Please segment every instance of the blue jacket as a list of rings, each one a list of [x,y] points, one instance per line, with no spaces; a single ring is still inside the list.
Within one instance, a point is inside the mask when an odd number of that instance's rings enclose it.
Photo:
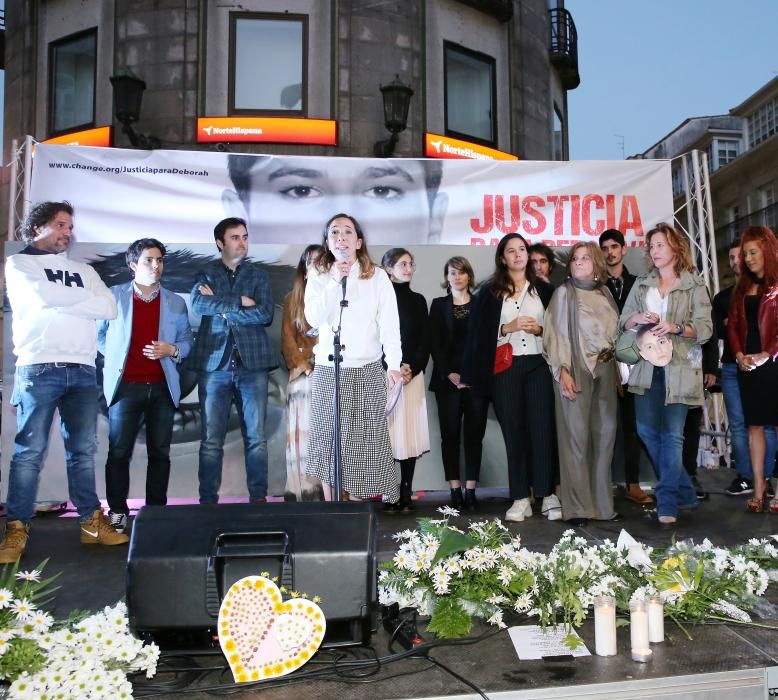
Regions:
[[[230,330],[233,335],[243,366],[249,370],[269,369],[277,366],[277,353],[271,346],[265,328],[273,322],[274,306],[272,291],[267,274],[252,262],[244,260],[238,268],[234,281],[231,286],[229,271],[219,258],[205,266],[201,271],[191,293],[192,311],[202,316],[194,348],[187,364],[189,368],[198,371],[215,371],[224,359]],[[246,307],[241,305],[241,296],[246,296],[254,300],[255,306]],[[198,288],[204,284],[209,286],[214,295],[202,295]]]
[[[133,293],[133,282],[112,286],[110,290],[117,301],[118,314],[115,320],[98,322],[98,335],[97,344],[98,350],[105,358],[103,373],[103,389],[107,404],[111,405],[120,383],[129,351],[132,328]],[[162,287],[160,291],[160,321],[157,339],[178,346],[181,360],[189,354],[192,344],[192,332],[189,324],[187,307],[182,298]],[[180,382],[176,362],[168,356],[160,360],[173,403],[178,406],[180,399]]]

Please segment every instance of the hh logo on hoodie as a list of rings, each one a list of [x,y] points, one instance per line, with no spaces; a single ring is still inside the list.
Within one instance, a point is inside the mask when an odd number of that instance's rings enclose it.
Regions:
[[[63,284],[69,287],[75,286],[84,288],[84,284],[81,278],[80,274],[61,270],[53,270],[46,268],[44,268],[47,277],[50,282]]]

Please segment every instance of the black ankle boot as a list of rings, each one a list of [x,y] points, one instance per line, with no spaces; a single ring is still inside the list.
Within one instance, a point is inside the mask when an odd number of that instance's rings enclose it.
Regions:
[[[411,483],[403,482],[400,486],[399,510],[404,513],[415,510],[415,507],[411,498],[412,490]]]
[[[451,507],[461,511],[464,505],[463,497],[461,487],[455,488],[450,488],[450,503]]]
[[[475,494],[475,489],[466,488],[464,494],[464,508],[469,511],[476,511],[478,507]]]

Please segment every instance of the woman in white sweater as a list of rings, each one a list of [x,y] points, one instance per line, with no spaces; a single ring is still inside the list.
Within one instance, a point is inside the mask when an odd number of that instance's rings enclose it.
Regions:
[[[326,501],[332,499],[333,469],[333,402],[335,378],[333,360],[333,329],[341,325],[342,362],[340,380],[341,464],[341,485],[351,500],[381,496],[385,502],[396,502],[399,496],[385,412],[387,388],[401,381],[400,365],[402,357],[396,296],[389,278],[370,258],[362,229],[354,217],[338,213],[327,222],[323,243],[323,252],[308,279],[304,304],[306,320],[319,331],[319,340],[315,348],[315,366],[312,391],[312,405],[307,472],[321,480]],[[348,304],[344,309],[340,303],[344,293]],[[383,371],[382,356],[388,369]]]

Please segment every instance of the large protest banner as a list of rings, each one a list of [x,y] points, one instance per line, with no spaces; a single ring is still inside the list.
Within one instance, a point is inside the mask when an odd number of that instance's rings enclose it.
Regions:
[[[143,233],[157,232],[169,243],[211,242],[213,225],[226,215],[246,218],[255,243],[306,244],[320,239],[323,225],[333,213],[347,212],[360,220],[370,243],[412,245],[425,244],[490,245],[506,233],[519,232],[531,241],[567,247],[580,240],[594,240],[606,228],[620,228],[631,246],[642,245],[646,231],[660,221],[672,221],[673,211],[669,160],[548,162],[264,156],[200,151],[150,151],[39,144],[35,150],[31,201],[68,199],[77,207],[77,237],[80,242],[130,241]]]
[[[305,244],[321,240],[324,222],[335,212],[349,212],[363,224],[374,259],[390,245],[410,247],[418,267],[412,286],[429,300],[442,294],[442,263],[452,255],[468,255],[479,281],[493,269],[493,251],[486,249],[507,232],[518,231],[530,241],[565,247],[580,240],[594,240],[604,228],[621,228],[631,246],[642,246],[647,231],[660,220],[673,221],[669,161],[557,162],[498,162],[415,159],[372,159],[242,155],[199,151],[143,151],[39,144],[35,149],[31,202],[68,199],[75,207],[75,246],[70,255],[94,265],[108,286],[130,278],[122,255],[128,243],[143,236],[157,237],[170,247],[163,284],[187,300],[198,269],[218,254],[213,241],[213,226],[226,215],[247,218],[252,244],[250,257],[270,273],[276,305],[276,319],[269,331],[274,345],[280,345],[281,302],[292,284],[294,266]],[[177,498],[196,496],[200,421],[195,377],[182,366],[183,404],[177,413],[173,439],[170,497]],[[279,369],[271,373],[268,425],[271,494],[284,493],[286,372],[279,352]],[[10,401],[15,361],[11,348],[10,309],[5,310],[2,489],[5,493],[16,420]],[[246,497],[241,437],[236,416],[232,415],[225,451],[222,496]],[[62,442],[55,424],[38,495],[43,502],[67,499]],[[415,481],[417,488],[444,488],[435,402],[430,395],[428,405],[432,450],[420,462]],[[484,444],[483,486],[503,486],[507,481],[504,447],[496,421],[491,416]],[[143,497],[146,455],[142,432],[131,463],[131,497]],[[104,404],[98,422],[97,478],[101,496],[106,447],[106,408]],[[642,254],[631,250],[627,262],[633,272],[641,272]],[[200,319],[191,313],[190,320],[196,332]],[[20,244],[9,243],[7,254],[18,251]]]

